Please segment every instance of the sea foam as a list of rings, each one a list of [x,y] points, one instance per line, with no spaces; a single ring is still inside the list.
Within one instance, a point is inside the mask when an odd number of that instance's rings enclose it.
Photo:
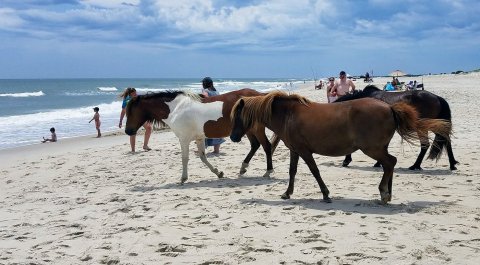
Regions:
[[[98,87],[98,90],[108,92],[112,92],[117,91],[119,90],[115,87]]]
[[[0,97],[34,97],[43,96],[46,94],[42,92],[44,91],[39,91],[35,92],[29,92],[11,93],[4,93],[0,94]]]

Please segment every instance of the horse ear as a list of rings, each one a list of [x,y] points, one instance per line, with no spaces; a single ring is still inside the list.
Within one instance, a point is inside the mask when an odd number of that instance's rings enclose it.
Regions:
[[[238,103],[237,109],[241,110],[241,113],[243,113],[243,111],[245,104],[245,100],[242,98],[241,98]]]
[[[243,98],[239,98],[241,99],[237,100],[231,110],[230,117],[231,120],[234,120],[235,118],[236,112],[237,114],[239,110],[243,109],[244,103],[244,102]]]

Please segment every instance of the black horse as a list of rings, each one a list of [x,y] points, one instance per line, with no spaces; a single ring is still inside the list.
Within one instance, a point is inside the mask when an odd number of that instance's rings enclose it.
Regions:
[[[423,90],[418,90],[399,92],[389,92],[381,90],[373,85],[368,85],[361,91],[355,91],[354,93],[345,95],[337,99],[335,102],[339,102],[368,97],[379,99],[389,104],[392,104],[398,102],[404,102],[414,107],[419,112],[419,118],[443,119],[451,122],[451,113],[449,105],[445,99],[430,92]],[[435,135],[434,141],[428,157],[430,159],[439,159],[445,146],[446,148],[451,170],[455,170],[457,169],[455,165],[460,162],[455,160],[450,141],[440,135],[436,134]],[[428,134],[419,135],[421,146],[421,150],[416,161],[409,169],[414,170],[421,170],[421,163],[430,145]],[[343,166],[347,166],[352,160],[351,155],[347,155],[343,162]],[[374,166],[379,166],[378,162]]]

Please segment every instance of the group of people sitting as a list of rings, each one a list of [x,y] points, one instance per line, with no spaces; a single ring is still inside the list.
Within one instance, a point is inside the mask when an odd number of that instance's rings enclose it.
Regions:
[[[384,91],[402,90],[403,86],[403,84],[399,81],[397,77],[392,77],[392,81],[387,83],[384,87]]]
[[[423,91],[423,84],[417,83],[417,81],[416,80],[412,81],[408,81],[410,82],[404,86],[404,83],[399,82],[398,78],[394,77],[393,77],[392,81],[387,83],[384,87],[385,92],[386,91],[403,90],[404,88],[408,90],[413,90],[421,88],[422,88]]]
[[[392,81],[387,83],[384,87],[385,92],[386,91],[403,90],[404,88],[404,83],[399,81],[398,78],[399,77],[392,77]]]

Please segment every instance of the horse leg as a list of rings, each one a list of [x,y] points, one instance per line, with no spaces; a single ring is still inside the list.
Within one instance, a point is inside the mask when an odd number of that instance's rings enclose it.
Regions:
[[[421,150],[415,162],[412,166],[409,167],[410,170],[422,170],[421,165],[422,162],[427,151],[430,146],[429,140],[428,138],[428,134],[418,133],[419,138],[421,143]]]
[[[261,144],[266,155],[267,165],[267,170],[263,176],[265,178],[269,178],[271,173],[273,173],[273,169],[272,156],[273,152],[272,150],[272,146],[265,133],[264,129],[260,130],[262,131],[259,131],[255,134],[256,138],[260,144]]]
[[[216,168],[211,165],[208,161],[205,154],[205,139],[198,139],[195,141],[198,149],[200,158],[203,163],[215,174],[219,177],[217,178],[223,178],[224,174],[224,173],[220,171]]]
[[[293,193],[294,187],[295,176],[297,172],[297,169],[299,157],[298,153],[296,153],[292,151],[290,151],[290,159],[289,178],[289,184],[287,190],[281,197],[283,199],[290,199],[290,195],[294,194]]]
[[[314,159],[311,152],[306,152],[301,155],[301,156],[304,161],[305,161],[320,187],[321,191],[323,195],[323,201],[331,204],[331,200],[329,196],[329,191],[327,187],[323,181],[320,175],[319,170]]]
[[[247,138],[249,139],[251,148],[249,152],[245,158],[242,164],[239,175],[240,174],[241,175],[245,174],[249,165],[249,163],[253,156],[256,152],[260,146],[260,144],[255,136],[249,133],[247,133]]]
[[[181,149],[182,153],[182,167],[183,167],[181,180],[181,184],[185,183],[188,179],[188,170],[189,152],[189,142],[180,140]]]
[[[347,154],[349,155],[346,155],[344,160],[342,164],[342,167],[348,167],[349,163],[353,162],[352,161],[352,157],[351,154]]]
[[[453,151],[451,145],[451,141],[447,141],[446,146],[448,156],[450,165],[450,169],[452,170],[456,170],[457,169],[455,165],[459,163],[459,162],[455,160],[453,153]]]
[[[277,145],[278,146],[280,139],[278,135],[274,134],[269,141],[271,144],[271,149],[272,155],[276,149]]]
[[[379,189],[382,202],[386,204],[387,202],[391,201],[392,193],[393,175],[393,171],[395,166],[397,162],[396,158],[388,153],[388,146],[381,151],[377,150],[362,150],[365,154],[378,161],[379,161],[383,168],[384,173],[381,181],[379,185]]]

